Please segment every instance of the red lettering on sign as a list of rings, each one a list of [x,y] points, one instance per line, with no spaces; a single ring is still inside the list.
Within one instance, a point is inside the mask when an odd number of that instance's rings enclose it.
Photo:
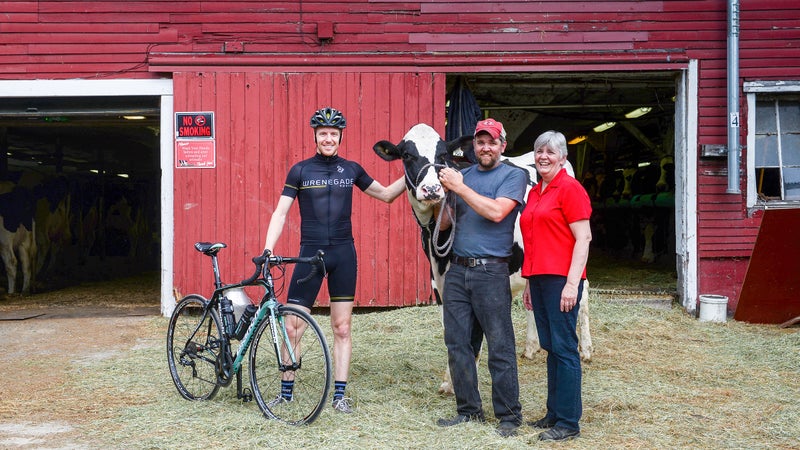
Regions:
[[[179,136],[183,137],[186,136],[206,136],[211,137],[211,127],[179,127]]]

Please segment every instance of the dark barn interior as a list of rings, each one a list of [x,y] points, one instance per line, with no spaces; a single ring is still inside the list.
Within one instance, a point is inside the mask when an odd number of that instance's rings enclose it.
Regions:
[[[0,109],[0,179],[7,186],[21,186],[31,190],[35,199],[36,239],[38,251],[34,290],[43,291],[88,281],[159,270],[160,200],[159,131],[160,104],[157,97],[43,97],[39,98],[4,98]]]

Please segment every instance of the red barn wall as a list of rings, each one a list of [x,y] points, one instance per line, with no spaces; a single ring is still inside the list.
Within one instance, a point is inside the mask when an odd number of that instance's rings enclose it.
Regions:
[[[222,223],[245,214],[235,227],[251,226],[250,206],[268,208],[278,191],[274,176],[279,170],[262,161],[257,169],[238,167],[258,148],[290,149],[282,164],[300,156],[300,137],[285,138],[281,134],[250,136],[258,127],[249,119],[256,113],[289,120],[293,130],[301,128],[305,115],[323,100],[346,100],[349,114],[363,115],[360,128],[379,130],[388,121],[392,138],[414,121],[390,108],[391,116],[372,121],[372,114],[349,92],[366,73],[413,74],[459,71],[512,72],[681,70],[690,59],[699,61],[698,144],[727,144],[726,77],[726,3],[718,0],[648,1],[439,1],[362,0],[358,1],[172,1],[168,2],[68,1],[4,1],[0,37],[0,79],[137,78],[175,77],[177,108],[218,108],[220,141],[218,148],[220,170],[212,172],[177,171],[179,197],[204,193],[200,211]],[[700,160],[698,166],[698,256],[699,292],[728,295],[735,306],[746,263],[756,239],[760,216],[747,211],[744,182],[741,194],[726,194],[724,160]],[[753,0],[740,3],[740,81],[800,79],[800,2],[789,0]],[[442,86],[432,90],[403,90],[438,130],[443,127]],[[269,75],[284,72],[338,72],[347,74],[343,81],[320,73],[314,94],[292,84],[294,75]],[[259,188],[258,205],[225,204],[220,187],[228,183],[241,191]],[[199,227],[197,237],[215,233],[233,243],[233,226],[201,224],[176,218],[180,226]],[[248,234],[236,259],[257,250],[260,231]],[[347,150],[368,149],[377,131],[363,131],[362,141],[347,141]],[[257,85],[260,98],[282,100],[281,106],[238,98]],[[371,105],[395,86],[383,83],[366,102]],[[176,267],[195,258],[176,247]],[[256,173],[273,177],[262,186],[251,179]],[[386,222],[364,214],[365,227]],[[740,123],[745,126],[747,113],[742,95]],[[394,79],[368,76],[377,82],[388,83]],[[342,85],[350,87],[343,98],[338,89]],[[391,174],[376,173],[383,182]],[[740,129],[743,144],[748,129]],[[361,162],[375,159],[365,155]]]
[[[260,254],[271,215],[291,165],[314,154],[313,133],[308,122],[313,110],[330,105],[343,111],[347,119],[340,155],[361,164],[371,176],[386,185],[404,175],[400,162],[388,163],[374,155],[372,145],[383,138],[399,142],[407,130],[407,123],[444,123],[444,105],[431,102],[432,98],[444,98],[444,76],[429,74],[321,74],[217,73],[175,73],[175,111],[214,111],[217,125],[216,169],[175,169],[175,283],[181,292],[208,292],[212,286],[209,260],[192,249],[195,241],[222,241],[229,245],[221,254],[221,271],[226,282],[241,280],[252,272],[251,258]],[[430,286],[427,261],[422,257],[419,229],[407,203],[402,197],[389,206],[354,189],[353,223],[359,266],[356,306],[402,306],[428,301]],[[274,250],[278,255],[295,256],[298,250],[300,222],[297,206],[293,206],[281,239]],[[327,298],[320,297],[320,306],[327,306]]]

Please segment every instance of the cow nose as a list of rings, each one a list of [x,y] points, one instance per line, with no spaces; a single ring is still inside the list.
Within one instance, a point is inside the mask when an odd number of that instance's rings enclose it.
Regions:
[[[435,199],[439,197],[438,193],[439,187],[432,185],[424,185],[419,187],[421,191],[425,200],[430,200]]]

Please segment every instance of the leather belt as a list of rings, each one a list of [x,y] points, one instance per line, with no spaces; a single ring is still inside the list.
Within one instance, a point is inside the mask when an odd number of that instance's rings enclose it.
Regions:
[[[509,259],[508,258],[494,257],[473,258],[467,257],[462,257],[454,255],[451,258],[451,262],[455,264],[461,265],[467,267],[475,267],[479,265],[483,265],[493,263],[508,263]]]

